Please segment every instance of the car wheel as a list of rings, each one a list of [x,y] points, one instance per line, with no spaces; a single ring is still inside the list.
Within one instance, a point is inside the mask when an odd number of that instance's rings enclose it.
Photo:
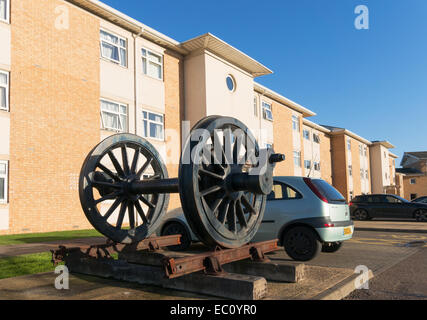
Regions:
[[[317,236],[313,230],[307,227],[299,226],[291,229],[284,234],[283,238],[283,242],[284,248],[287,254],[293,259],[297,261],[307,261],[311,260],[316,257],[321,250],[322,246]]]
[[[322,248],[322,252],[331,253],[337,252],[342,246],[343,242],[334,242],[332,243],[327,243],[323,244]]]
[[[162,232],[162,236],[181,234],[181,244],[179,245],[172,246],[166,247],[170,250],[175,251],[182,251],[187,249],[190,247],[191,243],[190,235],[188,233],[186,229],[181,223],[177,222],[172,222],[168,224],[163,228]]]
[[[415,219],[420,222],[427,222],[427,210],[417,210],[414,215]]]
[[[356,209],[353,214],[355,220],[359,220],[363,221],[365,220],[369,220],[370,218],[366,210],[362,209]]]

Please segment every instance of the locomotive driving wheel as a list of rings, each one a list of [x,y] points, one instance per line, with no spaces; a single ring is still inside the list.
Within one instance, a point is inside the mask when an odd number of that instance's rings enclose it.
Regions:
[[[248,128],[241,122],[236,119],[228,117],[210,116],[198,122],[193,129],[191,135],[187,140],[181,160],[179,174],[179,182],[181,202],[187,220],[193,231],[202,242],[211,247],[220,246],[227,248],[235,248],[246,244],[253,238],[262,220],[267,194],[271,191],[272,181],[267,181],[273,177],[266,175],[251,175],[251,171],[257,166],[257,158],[259,154],[258,144]]]
[[[132,243],[142,241],[153,233],[158,228],[162,214],[167,208],[169,200],[169,193],[157,193],[143,194],[136,192],[131,185],[136,182],[149,182],[168,178],[167,170],[158,153],[152,145],[143,138],[130,134],[118,134],[109,137],[96,146],[89,154],[84,162],[81,171],[79,185],[79,194],[82,207],[86,216],[95,229],[110,239],[118,243]]]

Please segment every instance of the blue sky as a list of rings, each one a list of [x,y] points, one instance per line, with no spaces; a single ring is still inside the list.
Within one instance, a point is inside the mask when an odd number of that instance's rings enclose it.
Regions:
[[[208,31],[249,55],[274,71],[273,75],[263,76],[255,80],[280,93],[317,113],[311,120],[321,124],[344,127],[370,140],[388,140],[397,147],[392,151],[401,157],[404,151],[427,151],[427,30],[427,0],[287,0],[267,1],[238,0],[194,1],[186,0],[157,2],[150,1],[101,0],[102,1],[149,26],[179,41],[184,41]],[[357,5],[366,5],[369,9],[370,30],[356,30],[354,23],[356,16],[354,10]]]

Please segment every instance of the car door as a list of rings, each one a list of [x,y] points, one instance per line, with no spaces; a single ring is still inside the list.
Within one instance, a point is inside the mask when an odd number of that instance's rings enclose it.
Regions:
[[[385,207],[386,209],[384,212],[385,217],[390,218],[404,218],[408,216],[409,208],[409,206],[404,203],[399,199],[393,196],[389,195],[388,194],[385,198],[388,205]]]
[[[260,227],[253,241],[263,241],[276,239],[281,228],[284,224],[295,218],[296,215],[299,211],[298,200],[302,199],[302,195],[292,187],[282,182],[275,181],[273,187],[273,191],[268,195],[265,213]]]
[[[382,217],[384,213],[383,210],[384,205],[383,201],[382,196],[378,195],[373,195],[371,196],[367,196],[367,201],[365,204],[369,212],[370,217]]]

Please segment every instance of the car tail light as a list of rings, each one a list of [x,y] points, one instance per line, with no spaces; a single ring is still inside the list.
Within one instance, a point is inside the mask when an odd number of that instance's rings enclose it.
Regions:
[[[352,206],[354,204],[351,202],[350,201],[349,206]]]
[[[328,227],[326,228],[330,227],[334,227],[334,224],[330,223],[326,224],[324,224],[324,227]]]
[[[311,189],[313,193],[315,193],[318,198],[327,203],[328,203],[328,200],[326,198],[312,182],[310,178],[303,178],[303,179],[307,186]]]

